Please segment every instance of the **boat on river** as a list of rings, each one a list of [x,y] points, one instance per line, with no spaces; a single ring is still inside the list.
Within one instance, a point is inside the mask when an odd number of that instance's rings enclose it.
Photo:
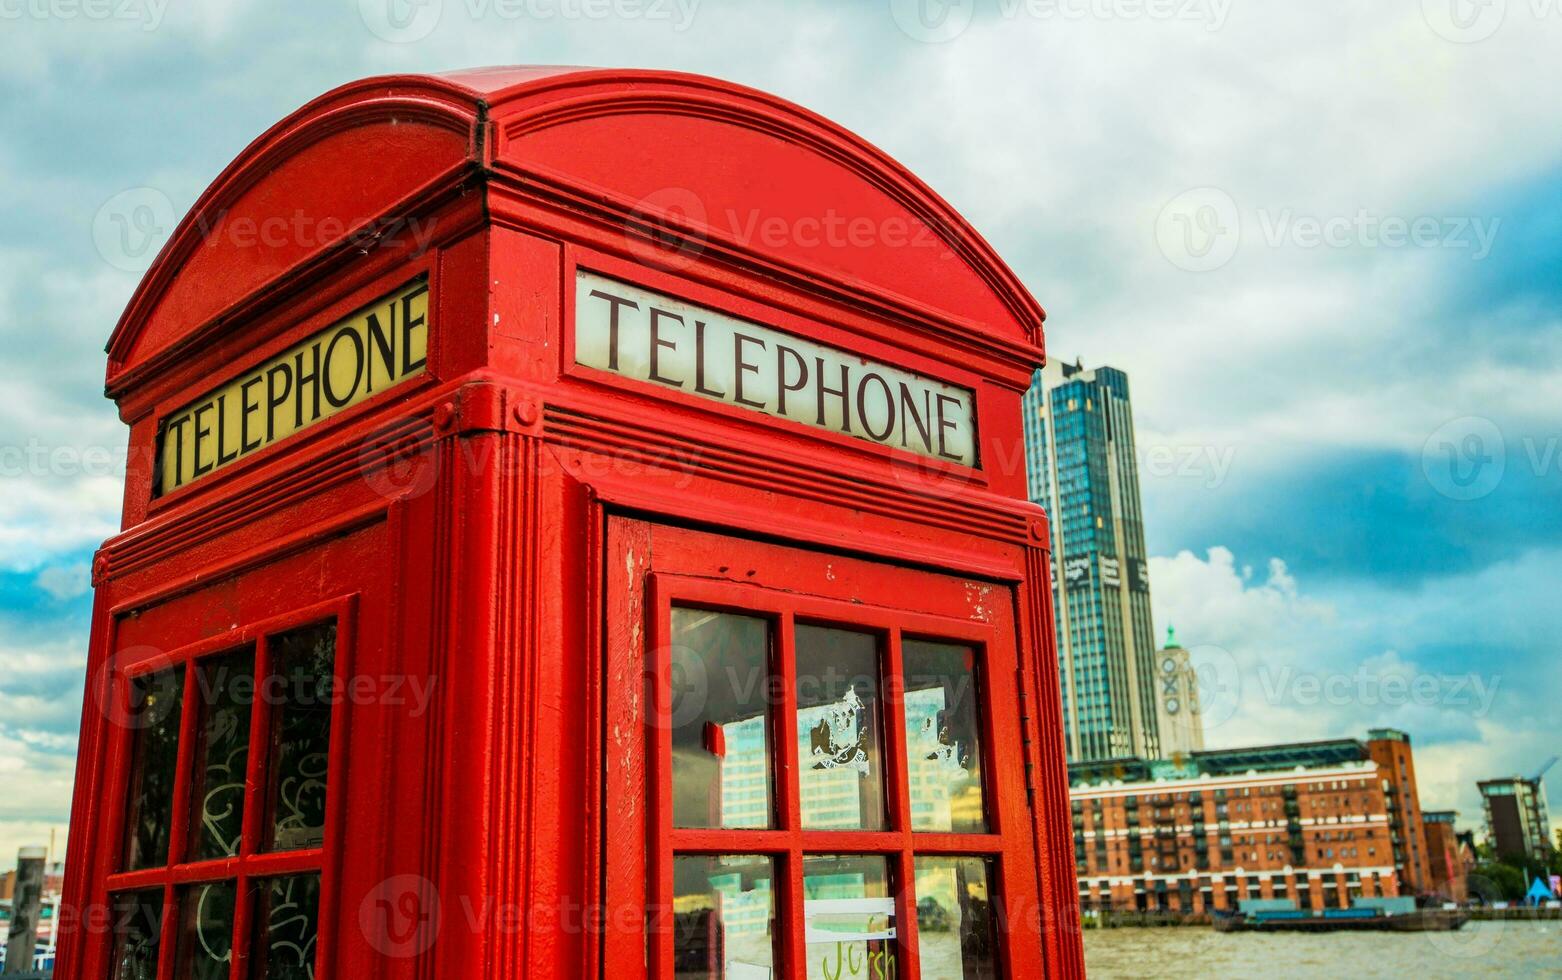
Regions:
[[[1305,910],[1276,910],[1217,912],[1212,916],[1212,924],[1216,932],[1294,932],[1373,931],[1425,932],[1458,930],[1468,921],[1469,915],[1461,910],[1421,909],[1395,912],[1377,908],[1354,907],[1345,909]]]

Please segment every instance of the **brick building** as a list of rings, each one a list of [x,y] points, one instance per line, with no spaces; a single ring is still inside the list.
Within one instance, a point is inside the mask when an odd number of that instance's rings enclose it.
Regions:
[[[1346,908],[1356,899],[1416,894],[1411,880],[1427,881],[1426,849],[1407,736],[1381,729],[1365,741],[1349,739],[1200,752],[1175,760],[1127,759],[1075,764],[1070,767],[1077,873],[1081,904],[1088,909],[1201,912],[1235,908],[1242,899],[1290,898],[1303,908]],[[1415,854],[1421,858],[1420,872],[1407,867]]]
[[[1402,885],[1409,894],[1425,894],[1434,890],[1416,781],[1409,736],[1395,729],[1375,729],[1369,731],[1366,745],[1386,784],[1384,788],[1388,808],[1395,863],[1403,872]]]
[[[1447,901],[1464,902],[1467,897],[1466,861],[1455,827],[1456,811],[1430,811],[1422,814],[1430,875],[1429,890],[1435,895]]]

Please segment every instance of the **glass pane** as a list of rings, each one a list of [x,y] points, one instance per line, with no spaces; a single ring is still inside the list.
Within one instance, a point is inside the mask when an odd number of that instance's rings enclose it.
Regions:
[[[918,831],[979,833],[987,831],[982,790],[979,698],[974,651],[968,646],[908,639],[903,642],[904,704],[912,828]]]
[[[235,885],[232,880],[187,887],[181,894],[181,918],[176,975],[181,980],[222,980],[228,976],[232,955],[235,897]]]
[[[892,978],[900,975],[896,958],[894,903],[889,883],[887,860],[884,856],[814,856],[805,856],[803,863],[804,922],[808,977],[826,980],[849,977]],[[924,968],[924,977],[941,976]]]
[[[679,856],[674,859],[674,977],[679,978],[737,979],[771,977],[774,967],[773,941],[775,925],[773,862],[769,857],[745,855]]]
[[[114,895],[113,900],[114,918],[113,923],[114,939],[109,972],[110,980],[155,980],[158,966],[163,902],[163,890],[159,888]]]
[[[917,856],[914,861],[918,952],[923,976],[969,980],[984,980],[999,977],[995,910],[991,886],[992,860],[987,858]]]
[[[253,887],[254,937],[251,950],[253,977],[257,980],[311,980],[315,975],[315,955],[318,937],[320,878],[318,874],[307,874],[257,881]]]
[[[252,651],[242,651],[203,664],[198,671],[201,719],[198,723],[191,787],[191,825],[196,831],[192,849],[195,860],[237,855],[242,828],[251,710],[254,692]]]
[[[127,804],[124,867],[129,871],[167,864],[182,707],[184,672],[181,667],[135,678],[131,682],[131,708],[127,723],[134,729]]]
[[[797,721],[802,825],[807,828],[881,830],[885,823],[878,639],[870,634],[799,624],[796,629]]]
[[[272,713],[269,806],[270,813],[268,850],[285,850],[315,847],[323,844],[334,681],[335,623],[327,623],[272,637],[268,641],[273,671],[263,694],[270,700]]]
[[[762,618],[676,607],[672,611],[670,719],[672,748],[674,826],[685,828],[760,828],[772,826],[773,796],[771,782],[769,713],[767,705],[773,686],[769,665],[770,625]]]

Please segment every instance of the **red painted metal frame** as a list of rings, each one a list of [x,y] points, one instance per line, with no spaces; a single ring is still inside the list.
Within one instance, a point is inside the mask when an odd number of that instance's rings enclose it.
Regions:
[[[859,593],[955,623],[970,615],[964,583],[1008,624],[980,641],[1016,659],[989,744],[999,801],[1000,868],[1015,975],[1082,973],[1050,599],[1047,519],[1025,496],[1019,399],[1042,355],[1042,310],[977,232],[915,176],[852,133],[783,100],[729,83],[666,71],[519,68],[360,80],[317,99],[260,136],[202,195],[147,274],[110,338],[107,388],[130,432],[122,531],[99,550],[57,973],[103,977],[110,938],[89,924],[119,878],[127,739],[114,719],[127,652],[144,647],[140,668],[226,647],[256,625],[354,595],[353,672],[429,680],[427,708],[356,704],[334,724],[319,977],[614,976],[644,961],[649,824],[619,846],[650,806],[639,717],[615,707],[616,666],[648,640],[645,576],[653,572],[725,582],[767,597]],[[981,466],[938,466],[901,451],[639,386],[572,364],[570,319],[575,268],[582,266],[974,390]],[[164,413],[419,274],[430,280],[429,355],[425,375],[161,498],[151,493],[157,422]],[[936,247],[836,247],[748,240],[714,220],[730,209],[797,222],[828,212],[906,225]],[[443,919],[436,941],[390,951],[359,916],[381,887],[404,878],[428,883]],[[417,219],[426,241],[390,234],[245,247],[226,228],[290,213],[390,229]],[[719,559],[756,548],[762,538],[790,558],[729,576]],[[658,190],[698,194],[709,221],[658,206]],[[905,856],[893,830],[874,845]]]
[[[975,582],[927,573],[876,567],[857,560],[732,538],[717,543],[706,534],[660,526],[648,532],[623,528],[608,556],[609,568],[646,562],[643,579],[616,581],[609,587],[643,591],[644,598],[621,608],[644,611],[647,642],[619,647],[609,664],[608,719],[616,726],[639,726],[646,782],[610,788],[605,798],[608,813],[642,813],[625,796],[654,801],[646,820],[624,819],[610,823],[608,866],[647,856],[651,978],[669,980],[672,958],[672,858],[675,853],[758,854],[775,859],[781,906],[777,911],[780,968],[785,975],[802,975],[804,963],[802,877],[803,854],[883,854],[889,860],[896,901],[899,956],[905,976],[919,977],[913,886],[913,855],[963,855],[995,858],[995,886],[1001,903],[1028,908],[1034,889],[1035,843],[1027,829],[1026,772],[1010,590],[993,584],[991,603],[955,616]],[[772,829],[675,829],[672,821],[671,734],[663,720],[670,714],[670,609],[685,606],[762,616],[772,624],[771,672],[782,679],[769,718],[779,823]],[[794,628],[800,622],[861,630],[879,636],[889,824],[885,831],[808,830],[802,827],[796,733],[796,708]],[[912,830],[903,717],[901,641],[904,636],[968,644],[976,652],[988,832],[980,834],[924,832]],[[722,567],[804,570],[853,566],[858,574],[841,584],[798,577],[792,589],[721,578]],[[1035,935],[1020,924],[1000,937],[1002,958],[1013,976],[1037,975],[1042,967]],[[609,636],[632,631],[632,624],[608,622]],[[642,941],[631,935],[614,937],[624,951]],[[921,612],[941,596],[944,614]],[[643,716],[634,704],[642,694],[639,678],[646,678]],[[609,895],[610,906],[636,900]],[[641,542],[638,556],[625,538]]]
[[[345,735],[350,705],[345,699],[333,707],[328,765],[325,837],[321,847],[274,851],[262,851],[270,758],[269,733],[274,706],[257,694],[250,707],[244,805],[239,851],[232,857],[184,861],[192,838],[190,788],[200,704],[197,672],[209,659],[244,649],[253,650],[253,677],[269,677],[271,665],[269,642],[275,635],[326,622],[336,625],[335,690],[343,690],[352,673],[357,597],[350,595],[240,626],[175,650],[123,664],[112,695],[128,718],[132,708],[130,686],[135,678],[174,669],[183,672],[181,723],[171,807],[171,828],[166,862],[161,866],[109,874],[105,879],[107,904],[119,893],[159,888],[164,892],[161,928],[159,976],[171,976],[178,953],[182,888],[190,885],[232,880],[236,883],[231,972],[232,980],[244,980],[252,934],[250,882],[259,879],[313,872],[321,875],[320,907],[331,908],[336,883],[328,857],[339,847],[346,766]],[[127,726],[120,731],[108,785],[122,791],[112,796],[121,815],[108,824],[123,827],[124,788],[128,785],[134,729]],[[322,916],[317,944],[328,951],[333,923]]]

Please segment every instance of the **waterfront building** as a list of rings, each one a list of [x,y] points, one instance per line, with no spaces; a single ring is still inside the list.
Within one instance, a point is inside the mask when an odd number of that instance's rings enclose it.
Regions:
[[[1395,863],[1405,873],[1402,882],[1412,894],[1423,894],[1432,891],[1432,882],[1412,753],[1408,734],[1394,729],[1381,728],[1368,731],[1367,745],[1382,774]]]
[[[1457,811],[1426,811],[1422,816],[1429,867],[1431,892],[1447,901],[1464,902],[1467,897],[1467,881],[1465,863],[1455,825]]]
[[[1052,585],[1056,614],[1056,635],[1067,757],[1074,762],[1121,757],[1160,758],[1164,753],[1158,735],[1154,649],[1147,562],[1128,378],[1121,370],[1051,361],[1035,375],[1023,402],[1028,495],[1051,516]]]
[[[1539,857],[1549,852],[1552,844],[1548,809],[1542,781],[1539,776],[1528,779],[1516,776],[1482,781],[1477,783],[1483,798],[1483,806],[1488,838],[1498,856]]]
[[[1168,758],[1204,750],[1204,735],[1197,673],[1190,660],[1189,653],[1176,642],[1174,629],[1168,627],[1166,644],[1157,656],[1155,690],[1158,730],[1162,754]]]
[[[1078,892],[1083,908],[1198,913],[1236,908],[1243,899],[1288,899],[1305,909],[1342,908],[1359,899],[1415,894],[1403,857],[1410,852],[1395,847],[1391,804],[1406,786],[1414,794],[1414,783],[1388,779],[1382,760],[1393,755],[1370,740],[1345,739],[1196,752],[1176,760],[1121,759],[1070,765]],[[1410,742],[1393,740],[1408,753]]]

